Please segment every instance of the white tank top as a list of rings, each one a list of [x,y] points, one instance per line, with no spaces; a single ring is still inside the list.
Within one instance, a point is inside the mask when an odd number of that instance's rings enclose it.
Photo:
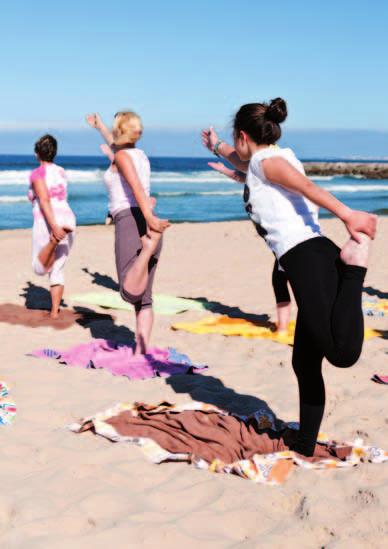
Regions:
[[[288,148],[281,148],[275,145],[258,151],[252,156],[249,165],[244,193],[244,200],[246,209],[258,232],[265,240],[278,259],[293,247],[304,241],[322,235],[318,219],[318,207],[306,198],[266,179],[262,167],[262,160],[273,157],[282,157],[301,173],[305,173],[302,163],[298,160],[292,150]]]
[[[126,180],[114,167],[110,166],[104,175],[104,180],[109,196],[109,210],[112,216],[125,209],[133,207],[138,207],[138,205],[130,185]],[[124,150],[131,158],[133,162],[139,179],[147,196],[150,196],[150,177],[151,173],[149,160],[144,151],[134,148],[129,149]]]

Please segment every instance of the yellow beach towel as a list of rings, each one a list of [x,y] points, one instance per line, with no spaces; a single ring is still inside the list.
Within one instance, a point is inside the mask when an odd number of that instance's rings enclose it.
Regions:
[[[278,333],[274,331],[268,326],[263,326],[241,318],[233,318],[226,316],[211,316],[195,322],[177,323],[171,326],[173,330],[182,330],[190,333],[199,334],[220,334],[226,336],[241,336],[247,338],[252,338],[269,339],[281,343],[289,345],[293,344],[295,328],[295,322],[290,322],[287,333]],[[366,340],[379,335],[379,332],[366,327],[365,332],[365,338]]]

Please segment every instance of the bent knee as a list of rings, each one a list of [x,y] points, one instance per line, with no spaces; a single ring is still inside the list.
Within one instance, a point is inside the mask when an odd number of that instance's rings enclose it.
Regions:
[[[120,295],[124,301],[125,301],[135,306],[136,305],[141,301],[143,294],[137,295],[134,294],[127,291],[124,286],[120,285]]]
[[[336,367],[341,368],[349,368],[355,365],[359,359],[361,354],[361,349],[356,349],[354,350],[350,350],[345,353],[341,353],[337,356],[332,357],[328,357],[329,362]]]
[[[36,260],[33,260],[32,265],[33,270],[36,275],[41,276],[45,275],[47,271],[46,270],[42,264],[38,259],[34,259]]]

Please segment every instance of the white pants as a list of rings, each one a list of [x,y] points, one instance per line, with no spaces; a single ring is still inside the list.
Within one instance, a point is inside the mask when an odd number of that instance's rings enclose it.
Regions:
[[[48,270],[43,266],[38,257],[42,249],[49,243],[50,237],[50,233],[46,221],[43,219],[39,219],[34,221],[32,233],[33,242],[32,261],[32,266],[35,273],[41,276],[48,274],[50,283],[50,286],[59,285],[64,285],[64,267],[74,241],[74,233],[70,233],[57,245],[55,252],[55,260],[51,268]]]

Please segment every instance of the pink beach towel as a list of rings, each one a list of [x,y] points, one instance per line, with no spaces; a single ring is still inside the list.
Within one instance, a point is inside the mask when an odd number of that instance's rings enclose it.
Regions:
[[[78,345],[64,351],[45,349],[34,351],[29,355],[41,358],[55,358],[61,363],[70,366],[95,369],[106,369],[113,375],[125,376],[131,379],[146,379],[158,376],[163,377],[180,374],[192,374],[201,373],[208,366],[194,365],[188,357],[171,348],[165,349],[153,348],[144,356],[134,356],[134,351],[132,347],[112,341],[101,339],[95,339],[88,343]]]

